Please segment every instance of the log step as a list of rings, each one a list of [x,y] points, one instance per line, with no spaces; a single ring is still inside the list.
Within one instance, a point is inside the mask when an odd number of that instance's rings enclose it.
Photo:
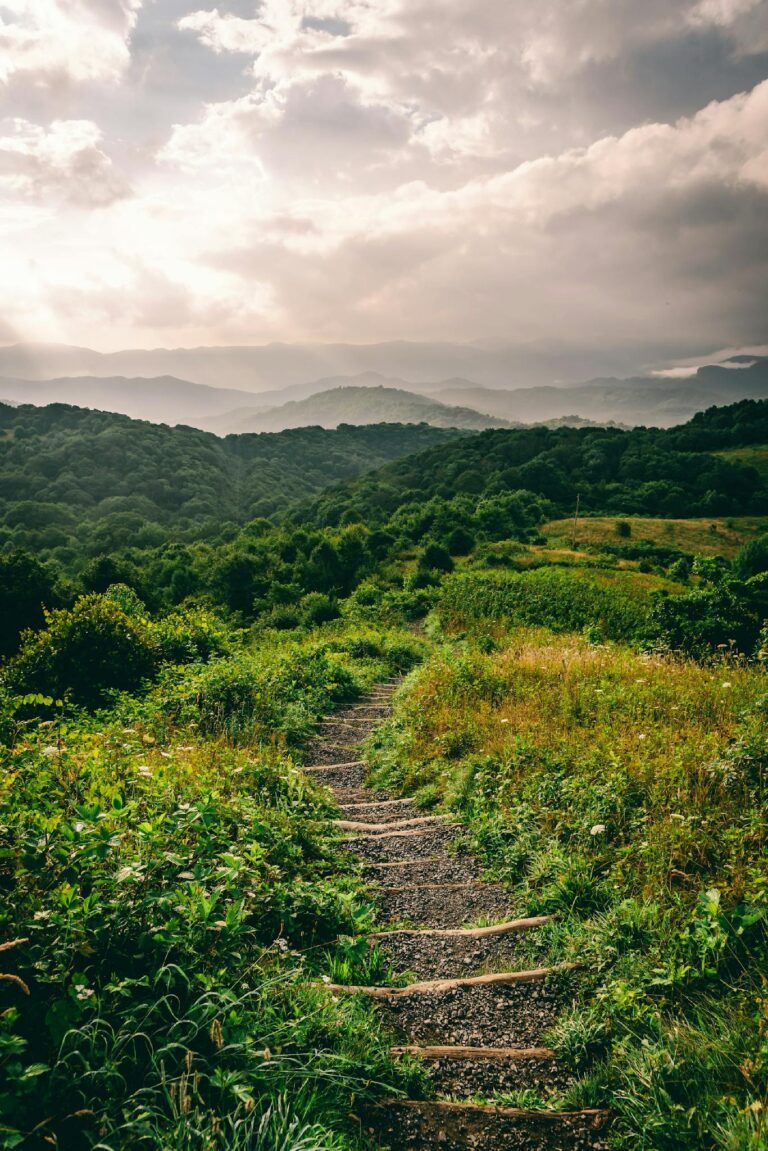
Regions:
[[[383,807],[411,805],[415,802],[411,798],[400,799],[342,803],[338,805],[343,809],[353,808],[358,809],[370,809]]]
[[[497,1060],[538,1060],[547,1061],[554,1058],[554,1050],[544,1047],[526,1048],[504,1047],[442,1046],[429,1046],[405,1045],[392,1047],[389,1052],[394,1056],[413,1055],[426,1060],[435,1059],[461,1059],[476,1060],[480,1059]]]
[[[329,764],[309,765],[303,766],[301,770],[308,771],[323,771],[364,766],[365,760],[354,760]]]
[[[494,925],[478,928],[451,928],[395,929],[371,933],[368,937],[378,939],[386,937],[399,936],[431,936],[457,938],[470,938],[481,939],[536,928],[552,921],[555,917],[551,915],[531,917],[508,921]]]
[[[428,827],[420,827],[415,829],[393,830],[385,832],[377,832],[373,834],[359,834],[349,837],[349,841],[360,840],[378,841],[395,838],[413,837],[430,834],[452,827],[459,827],[442,821],[440,827],[433,824]],[[365,825],[369,828],[372,825]]]
[[[574,970],[581,965],[574,963],[562,963],[554,966],[521,971],[507,972],[453,979],[433,980],[422,981],[403,987],[390,987],[355,985],[313,984],[317,987],[324,987],[333,994],[362,994],[374,999],[389,1000],[407,998],[414,995],[441,993],[466,988],[529,983],[543,980],[551,975]]]
[[[366,1124],[381,1141],[381,1145],[404,1151],[440,1148],[444,1151],[540,1151],[597,1151],[607,1146],[604,1136],[608,1113],[597,1109],[570,1111],[530,1110],[479,1104],[406,1100],[392,1100],[370,1110],[365,1117]]]
[[[342,819],[333,821],[333,825],[343,830],[358,830],[372,832],[389,832],[407,828],[421,827],[428,824],[432,825],[445,822],[446,816],[439,815],[437,816],[418,816],[382,823],[376,823]]]

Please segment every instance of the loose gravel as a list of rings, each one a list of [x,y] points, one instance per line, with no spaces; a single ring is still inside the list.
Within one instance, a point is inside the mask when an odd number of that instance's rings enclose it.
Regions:
[[[454,826],[437,824],[415,829],[417,834],[339,831],[339,838],[363,867],[383,930],[389,922],[433,929],[449,929],[477,923],[495,923],[515,918],[508,894],[500,884],[483,881],[482,869]],[[489,1047],[522,1049],[539,1048],[564,1005],[564,996],[541,979],[523,983],[457,987],[376,1001],[396,1045]],[[488,1151],[603,1151],[607,1146],[603,1114],[576,1113],[570,1117],[550,1111],[513,1111],[393,1101],[366,1114],[365,1127],[376,1142],[392,1151]],[[526,938],[526,961],[519,960],[520,935],[515,932],[485,937],[432,935],[422,932],[371,937],[371,945],[379,947],[393,970],[413,977],[410,981],[455,979],[532,967],[530,938]],[[569,1087],[572,1078],[550,1057],[475,1056],[430,1058],[425,1061],[433,1094],[455,1100],[492,1099],[533,1088],[545,1107],[547,1098]],[[326,765],[361,759],[366,738],[388,715],[396,685],[388,685],[371,697],[337,713],[321,726],[309,747],[311,765]],[[311,773],[316,783],[327,787],[344,820],[386,825],[422,814],[414,805],[399,802],[399,797],[369,788],[364,763]],[[373,807],[349,806],[373,803]]]

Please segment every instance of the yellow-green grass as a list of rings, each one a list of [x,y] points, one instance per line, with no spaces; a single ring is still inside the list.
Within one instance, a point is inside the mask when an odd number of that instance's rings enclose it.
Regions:
[[[395,792],[413,793],[423,806],[441,805],[462,818],[489,871],[510,884],[514,914],[554,913],[556,920],[543,941],[547,963],[571,958],[583,963],[573,1010],[562,1017],[548,1040],[564,1063],[586,1074],[568,1096],[572,1104],[610,1107],[614,1117],[610,1145],[620,1151],[684,1148],[688,1151],[764,1151],[765,1141],[750,1116],[762,1114],[768,1099],[763,1051],[768,1002],[761,974],[766,968],[764,919],[768,898],[766,802],[768,743],[762,712],[766,682],[762,669],[735,661],[707,667],[541,630],[517,629],[495,651],[463,639],[436,651],[397,697],[394,718],[372,747],[375,782]],[[530,951],[531,960],[542,962],[542,951]]]
[[[730,558],[750,539],[768,529],[768,517],[753,516],[729,518],[663,519],[657,518],[609,516],[581,517],[575,527],[573,518],[551,521],[541,528],[541,534],[546,538],[549,549],[571,549],[575,538],[578,547],[597,547],[605,543],[630,546],[639,542],[672,548],[692,554],[723,555]],[[630,524],[631,535],[624,538],[618,534],[617,525],[620,521]]]
[[[714,453],[724,459],[737,463],[755,468],[763,476],[768,477],[768,445],[751,445],[751,446],[729,449]]]
[[[648,897],[660,897],[675,869],[682,874],[682,892],[699,890],[701,884],[724,885],[736,900],[748,896],[765,831],[751,810],[741,769],[727,759],[733,739],[744,736],[744,717],[765,694],[765,672],[739,663],[711,668],[612,646],[593,646],[578,637],[522,629],[512,634],[505,649],[491,654],[435,655],[418,674],[412,690],[402,702],[399,717],[409,732],[408,760],[413,765],[411,783],[439,780],[443,794],[462,793],[468,780],[455,758],[456,751],[494,761],[494,798],[501,808],[514,803],[525,777],[548,774],[545,765],[519,753],[521,745],[537,749],[545,758],[568,764],[569,778],[580,785],[560,804],[543,802],[536,815],[540,831],[556,835],[583,804],[583,827],[570,829],[582,844],[588,844],[592,825],[606,824],[600,840],[615,843],[614,865],[621,873],[621,883]],[[631,826],[642,813],[643,826]]]

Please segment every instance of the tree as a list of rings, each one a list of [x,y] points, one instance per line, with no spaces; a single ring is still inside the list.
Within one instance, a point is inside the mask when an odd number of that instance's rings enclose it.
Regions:
[[[0,558],[0,655],[7,656],[16,649],[21,631],[39,628],[45,623],[44,608],[58,605],[58,597],[56,593],[56,572],[24,551],[18,550]]]
[[[768,534],[764,534],[750,541],[739,551],[734,561],[734,570],[740,578],[745,579],[759,574],[768,571]]]
[[[446,548],[440,544],[433,542],[427,545],[419,559],[418,566],[421,571],[438,571],[447,573],[452,571],[454,566],[450,555]]]

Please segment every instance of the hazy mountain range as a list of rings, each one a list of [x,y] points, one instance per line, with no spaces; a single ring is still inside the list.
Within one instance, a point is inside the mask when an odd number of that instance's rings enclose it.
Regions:
[[[316,424],[324,427],[379,422],[426,422],[440,427],[453,426],[469,430],[553,421],[640,424],[669,426],[686,421],[697,411],[715,405],[726,405],[744,398],[768,398],[768,357],[738,357],[703,367],[686,378],[664,376],[606,377],[560,386],[538,384],[522,388],[487,386],[474,377],[452,375],[414,379],[372,371],[311,377],[265,390],[265,376],[257,377],[261,388],[232,387],[224,361],[236,353],[265,352],[271,349],[207,349],[115,353],[107,356],[82,349],[44,347],[34,364],[38,372],[63,358],[81,367],[132,360],[138,371],[173,357],[187,358],[187,365],[219,362],[218,386],[167,374],[96,376],[87,372],[47,379],[12,374],[9,368],[20,367],[31,346],[0,347],[0,400],[41,405],[58,402],[116,412],[153,422],[190,424],[223,435],[244,431],[273,431]],[[338,345],[348,355],[373,349],[417,348],[426,357],[423,345],[370,345],[367,349]],[[276,345],[271,350],[277,359],[291,351],[311,359],[306,348],[292,349]],[[277,377],[291,376],[284,363]]]
[[[597,348],[581,353],[545,345],[514,349],[487,344],[464,344],[391,341],[371,344],[272,344],[251,346],[166,349],[134,349],[105,353],[70,345],[26,343],[0,347],[0,376],[36,380],[85,375],[99,377],[152,377],[171,376],[209,386],[235,388],[258,393],[288,388],[330,376],[358,376],[368,371],[410,382],[411,386],[463,375],[484,386],[510,388],[532,385],[575,382],[600,374],[622,374],[634,357]]]

